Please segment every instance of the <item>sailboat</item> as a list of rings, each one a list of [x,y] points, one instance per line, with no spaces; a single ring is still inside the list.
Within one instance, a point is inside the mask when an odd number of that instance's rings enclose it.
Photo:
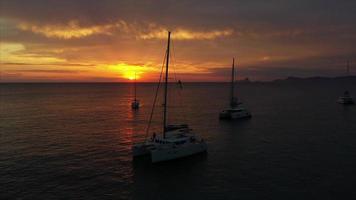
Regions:
[[[137,98],[137,88],[136,77],[136,73],[135,73],[134,88],[134,99],[131,104],[131,108],[134,110],[135,110],[139,109],[140,105],[139,100]]]
[[[165,74],[164,89],[164,93],[163,97],[164,101],[163,106],[163,114],[162,133],[160,134],[153,133],[151,138],[142,143],[136,144],[132,146],[133,157],[135,157],[147,155],[151,156],[151,162],[154,163],[173,160],[190,156],[197,154],[207,152],[207,144],[202,138],[198,138],[189,125],[185,124],[167,124],[168,100],[168,85],[169,69],[170,47],[170,42],[171,32],[168,32],[168,38],[166,54]],[[151,121],[153,112],[154,109],[152,109],[150,122]],[[153,108],[155,104],[155,100],[154,102]],[[157,92],[159,88],[158,86]]]
[[[343,95],[342,97],[341,95],[337,101],[338,103],[346,105],[350,105],[354,104],[354,101],[349,92],[349,91],[346,90]],[[349,75],[349,60],[347,63],[347,69],[346,67],[347,75],[348,77]]]
[[[242,102],[239,102],[237,98],[234,95],[235,75],[235,60],[233,57],[232,68],[231,76],[230,101],[230,107],[220,112],[219,117],[221,119],[240,119],[249,118],[251,117],[251,113],[243,106]]]

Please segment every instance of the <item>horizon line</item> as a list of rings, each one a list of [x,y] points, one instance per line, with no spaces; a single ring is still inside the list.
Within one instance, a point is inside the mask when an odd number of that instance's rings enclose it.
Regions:
[[[92,83],[103,83],[101,84],[110,83],[127,84],[131,84],[134,82],[128,81],[0,81],[0,84],[24,84],[28,83],[39,84],[44,83],[42,84],[61,83],[79,83],[77,84],[83,83],[87,83],[85,84]],[[246,83],[271,83],[279,81],[282,81],[294,78],[297,79],[308,79],[317,78],[330,79],[343,78],[352,77],[356,78],[356,75],[347,75],[345,76],[333,76],[335,77],[327,76],[315,76],[305,77],[289,76],[285,78],[276,79],[270,80],[238,80],[235,82]],[[184,83],[230,83],[230,81],[181,81]],[[159,83],[156,81],[138,81],[135,83],[146,83],[150,84],[155,83]],[[177,83],[175,82],[168,82],[171,83]]]

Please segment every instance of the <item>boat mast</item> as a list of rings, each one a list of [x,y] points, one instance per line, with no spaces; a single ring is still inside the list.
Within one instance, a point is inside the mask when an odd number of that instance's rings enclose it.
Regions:
[[[235,106],[234,97],[234,88],[235,76],[234,61],[234,57],[233,60],[232,65],[232,69],[231,84],[231,93],[230,106],[233,107]]]
[[[134,100],[136,103],[136,73],[135,71],[135,75],[134,86]]]
[[[171,33],[172,32],[168,31],[168,35],[167,50],[166,64],[165,75],[165,82],[164,99],[164,105],[163,122],[163,138],[167,137],[166,136],[167,118],[167,104],[168,82],[168,70],[169,66],[170,48],[170,37]]]
[[[349,60],[347,62],[347,76],[349,76],[350,75],[350,71]]]

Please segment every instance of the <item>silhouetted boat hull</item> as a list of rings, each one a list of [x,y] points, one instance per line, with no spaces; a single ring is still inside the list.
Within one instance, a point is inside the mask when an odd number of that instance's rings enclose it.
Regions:
[[[173,145],[168,145],[167,147],[163,146],[160,147],[151,151],[151,157],[152,163],[156,163],[160,162],[173,160],[186,157],[195,155],[201,153],[203,153],[207,151],[207,144],[203,141],[198,141],[200,142],[189,143],[181,145],[176,148],[173,143]]]
[[[219,119],[240,119],[251,118],[252,116],[250,112],[245,109],[237,108],[239,109],[230,108],[232,109],[227,109],[222,111],[219,115]]]
[[[350,105],[354,104],[354,100],[353,99],[350,95],[348,91],[345,91],[343,96],[339,97],[339,99],[337,101],[338,103],[346,105]]]
[[[155,144],[152,142],[144,142],[146,143],[136,144],[132,147],[133,158],[134,157],[146,156],[150,155],[151,151],[151,150],[155,149]]]
[[[136,100],[131,103],[131,108],[134,109],[139,109],[140,103],[139,105],[139,101]]]
[[[354,100],[350,97],[340,97],[337,102],[341,104],[347,105],[351,105],[355,104]]]

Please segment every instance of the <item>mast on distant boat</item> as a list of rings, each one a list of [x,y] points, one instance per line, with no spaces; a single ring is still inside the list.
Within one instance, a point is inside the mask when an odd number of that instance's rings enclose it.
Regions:
[[[231,92],[230,96],[231,94],[230,105],[231,107],[235,107],[237,103],[235,98],[234,96],[234,92],[235,76],[235,59],[233,58],[232,66],[231,77]]]
[[[163,138],[167,137],[166,136],[167,122],[167,100],[168,94],[167,96],[168,90],[168,72],[169,66],[170,48],[170,37],[171,33],[172,32],[168,31],[168,35],[167,50],[166,64],[165,75],[165,81],[164,98],[164,103],[163,120]]]
[[[135,73],[134,86],[134,102],[138,101],[137,100],[136,95],[136,71]]]
[[[136,73],[135,71],[134,84],[134,99],[131,104],[131,108],[134,110],[140,109],[139,108],[139,101],[137,99],[137,86],[136,77]]]

